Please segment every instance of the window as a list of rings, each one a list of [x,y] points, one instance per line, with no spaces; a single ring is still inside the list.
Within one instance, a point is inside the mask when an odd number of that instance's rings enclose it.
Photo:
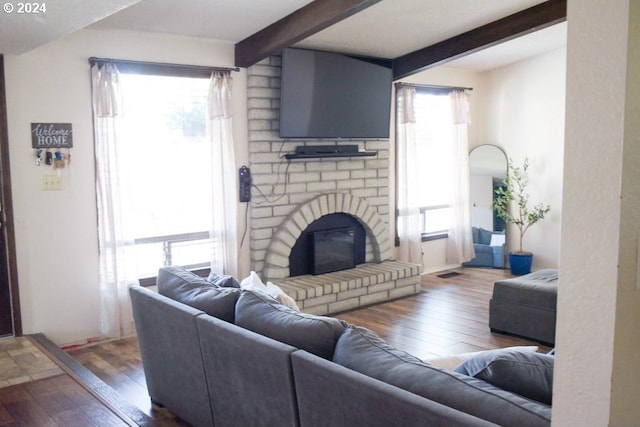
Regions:
[[[160,265],[180,265],[189,268],[204,268],[209,266],[212,256],[212,242],[209,233],[212,211],[210,202],[212,157],[207,125],[207,99],[210,82],[208,78],[178,77],[121,73],[120,77],[123,111],[119,133],[117,158],[121,179],[123,225],[131,231],[127,235],[134,236],[136,267],[139,278],[154,277]]]
[[[452,110],[450,97],[446,94],[436,94],[419,90],[415,94],[415,127],[417,146],[417,155],[419,160],[418,181],[424,184],[419,194],[422,220],[422,233],[427,236],[446,235],[451,221],[451,201],[452,187],[450,178],[452,167]]]

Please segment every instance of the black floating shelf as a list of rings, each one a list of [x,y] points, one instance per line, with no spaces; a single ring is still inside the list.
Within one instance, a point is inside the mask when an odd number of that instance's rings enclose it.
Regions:
[[[371,157],[377,155],[377,151],[366,151],[362,152],[348,152],[326,153],[318,153],[300,154],[296,153],[290,154],[286,154],[285,158],[289,160],[298,159],[306,159],[323,158],[358,157]]]

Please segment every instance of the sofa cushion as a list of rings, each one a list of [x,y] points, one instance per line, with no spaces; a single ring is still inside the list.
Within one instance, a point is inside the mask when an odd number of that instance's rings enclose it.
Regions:
[[[493,233],[492,231],[481,228],[479,228],[479,234],[478,243],[486,245],[490,245],[491,239]]]
[[[247,290],[243,290],[236,305],[235,321],[237,325],[290,345],[307,351],[330,360],[333,354],[336,342],[346,327],[342,322],[334,318],[314,315],[298,312],[283,304],[266,294]]]
[[[208,276],[207,280],[216,286],[221,287],[240,288],[240,284],[237,279],[232,276],[228,275],[220,275],[212,271]]]
[[[239,289],[217,287],[205,279],[183,268],[173,266],[160,268],[157,277],[158,292],[162,295],[195,308],[202,310],[208,314],[229,322],[234,322],[235,305],[240,293]]]
[[[503,389],[508,390],[534,400],[548,404],[552,404],[553,372],[554,360],[553,356],[532,352],[527,352],[511,349],[500,349],[482,352],[457,366],[453,371],[481,379]]]
[[[498,388],[484,381],[455,372],[442,369],[424,363],[417,358],[386,343],[374,333],[365,329],[349,325],[337,342],[333,359],[336,363],[442,404],[500,425],[537,426],[548,426],[551,418],[551,407]]]

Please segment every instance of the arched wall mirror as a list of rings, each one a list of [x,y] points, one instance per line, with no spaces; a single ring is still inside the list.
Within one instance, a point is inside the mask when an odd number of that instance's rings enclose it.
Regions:
[[[495,196],[495,190],[504,183],[507,171],[507,158],[505,152],[497,146],[488,144],[475,147],[469,154],[470,176],[471,219],[474,248],[476,254],[475,258],[462,264],[469,267],[482,267],[505,268],[506,234],[505,222],[497,216],[491,207]]]
[[[492,231],[505,231],[506,227],[504,221],[495,214],[491,207],[495,194],[495,190],[502,185],[507,173],[507,157],[505,152],[498,146],[489,144],[480,145],[472,149],[469,156],[470,178],[470,193],[472,226]]]

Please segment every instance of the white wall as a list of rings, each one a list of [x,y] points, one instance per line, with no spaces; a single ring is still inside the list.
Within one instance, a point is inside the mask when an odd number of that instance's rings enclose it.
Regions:
[[[638,264],[638,242],[640,230],[640,124],[637,119],[640,112],[640,27],[640,1],[620,0],[614,4],[568,0],[568,36],[566,133],[561,262],[562,268],[558,297],[557,352],[554,386],[553,424],[560,426],[636,426],[640,417],[637,388],[640,381],[640,333],[640,300]]]
[[[551,210],[547,217],[528,230],[523,241],[523,249],[534,253],[534,269],[559,267],[560,229],[562,213],[562,190],[565,96],[566,50],[564,48],[504,67],[483,73],[483,80],[486,97],[479,113],[479,119],[483,126],[479,136],[480,141],[501,146],[516,165],[521,165],[525,158],[529,159],[529,171],[530,183],[528,189],[531,206],[539,203],[550,204]],[[508,230],[508,250],[517,250],[519,242],[518,230],[510,224]]]
[[[20,56],[5,56],[10,153],[19,287],[24,334],[42,332],[59,345],[99,336],[99,306],[96,204],[94,185],[93,133],[92,126],[90,70],[88,60],[90,56],[214,66],[233,66],[234,56],[233,45],[206,40],[145,33],[84,30]],[[30,122],[53,122],[72,123],[74,136],[71,165],[64,174],[64,191],[41,191],[41,176],[53,172],[46,166],[36,167],[30,136]],[[246,77],[244,71],[234,74],[234,126],[238,166],[247,162],[246,97]],[[243,274],[248,271],[248,250],[243,250],[240,264]],[[244,214],[240,220],[243,228]]]

